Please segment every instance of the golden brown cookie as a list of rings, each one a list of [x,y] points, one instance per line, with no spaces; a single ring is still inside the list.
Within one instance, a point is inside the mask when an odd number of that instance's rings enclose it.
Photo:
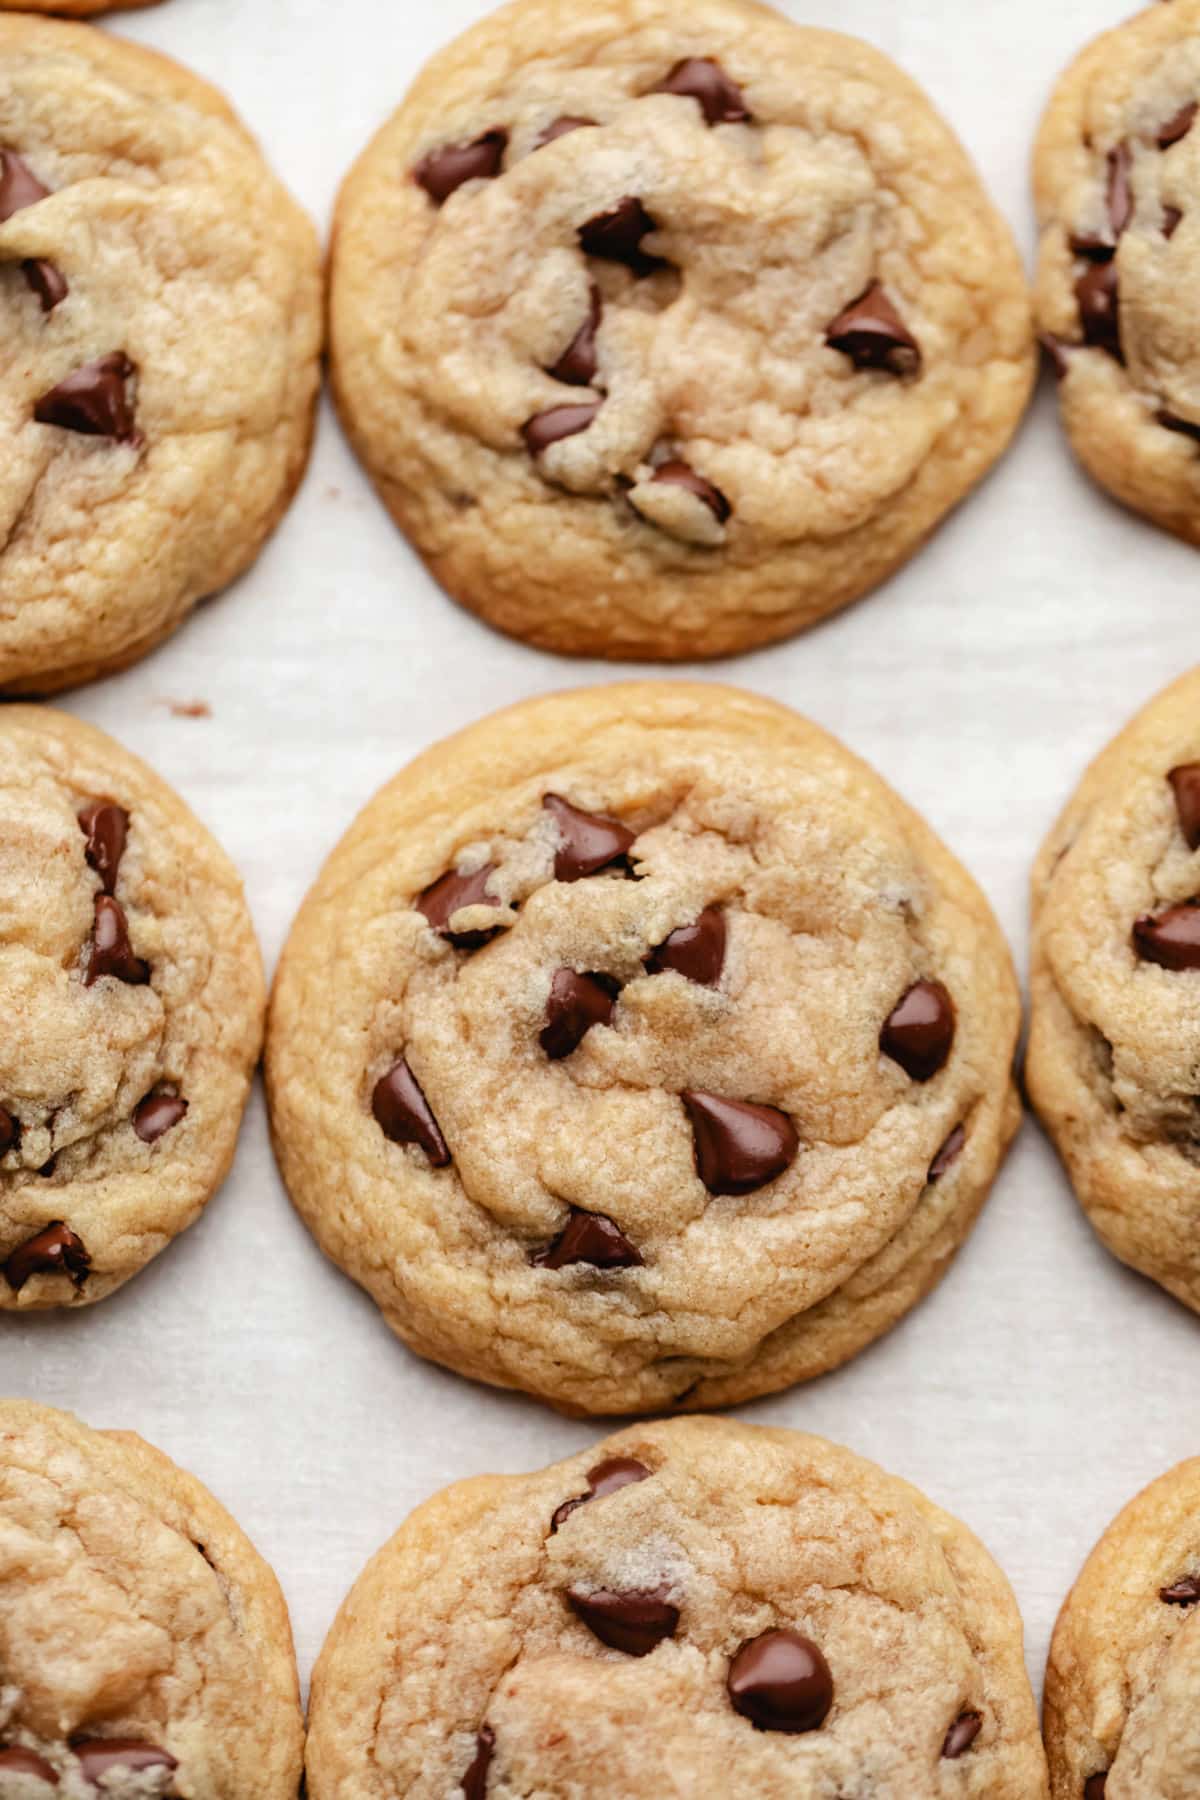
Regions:
[[[0,12],[9,11],[37,14],[52,14],[77,19],[93,17],[104,12],[132,10],[159,3],[159,0],[0,0]]]

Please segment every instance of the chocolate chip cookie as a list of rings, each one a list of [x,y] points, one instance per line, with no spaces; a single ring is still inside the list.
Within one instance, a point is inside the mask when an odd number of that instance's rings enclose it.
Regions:
[[[75,18],[91,17],[104,12],[132,10],[159,3],[159,0],[0,0],[0,12],[15,11],[37,14],[52,14]]]
[[[197,602],[228,584],[251,563],[291,499],[306,463],[318,380],[321,280],[316,235],[221,97],[198,78],[152,52],[79,25],[15,15],[0,17],[0,327],[5,347],[0,389],[0,690],[45,693],[123,667],[169,634]]]
[[[113,1293],[195,1220],[230,1166],[261,1038],[264,990],[259,953],[237,874],[219,847],[170,787],[114,741],[78,720],[45,708],[0,708],[0,1049],[0,1311],[85,1305]]]
[[[1200,1460],[1191,1460],[1162,1476],[1126,1507],[1095,1547],[1061,1612],[1053,1638],[1046,1675],[1045,1736],[1054,1800],[1192,1800],[1200,1782],[1200,1734],[1195,1719],[1200,1677]]]
[[[926,826],[870,771],[833,740],[783,707],[721,686],[644,683],[559,695],[502,712],[428,752],[375,797],[333,855],[301,911],[281,961],[268,1036],[267,1072],[277,1156],[294,1201],[329,1256],[362,1284],[411,1347],[478,1379],[523,1388],[569,1410],[595,1413],[734,1403],[834,1367],[889,1327],[936,1282],[975,1218],[1018,1118],[1010,1071],[1020,1008],[1008,954],[983,896]]]
[[[821,1438],[708,1419],[639,1425],[535,1475],[463,1481],[421,1506],[360,1577],[333,1627],[314,1673],[307,1758],[309,1800],[437,1800],[460,1791],[471,1800],[686,1795],[693,1800],[776,1800],[776,1796],[888,1796],[892,1800],[1045,1800],[1045,1764],[1022,1653],[1022,1624],[1005,1578],[972,1534],[905,1483]]]
[[[197,1481],[132,1433],[92,1431],[68,1415],[20,1401],[0,1401],[0,1800],[246,1800],[295,1800],[302,1769],[302,1719],[289,1619],[276,1579],[230,1516]]]
[[[478,25],[434,60],[349,175],[338,210],[332,261],[332,366],[343,420],[384,501],[446,589],[492,624],[550,650],[624,658],[699,658],[782,638],[864,593],[901,564],[1002,453],[1027,400],[1033,360],[1029,297],[1018,254],[962,149],[914,83],[863,42],[799,26],[749,0],[519,0]]]
[[[1193,130],[1200,104],[1200,0],[1156,4],[1094,42],[1069,69],[1054,94],[1042,126],[1035,159],[1036,196],[1042,235],[1037,302],[1040,326],[1060,380],[1060,408],[1073,449],[1090,474],[1121,501],[1184,538],[1200,544],[1200,306],[1195,276],[1200,264],[1200,130]]]
[[[1115,1254],[1200,1311],[1200,1111],[1196,1074],[1200,1059],[1200,674],[1197,669],[1154,699],[1095,761],[1038,855],[1033,886],[1032,1022],[1027,1074],[1030,1095],[1055,1143],[1096,1230]]]

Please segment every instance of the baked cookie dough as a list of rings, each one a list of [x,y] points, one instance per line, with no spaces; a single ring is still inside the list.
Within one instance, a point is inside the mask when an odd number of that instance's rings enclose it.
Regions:
[[[174,629],[194,606],[246,570],[286,508],[307,462],[321,347],[321,274],[315,234],[220,95],[192,74],[152,52],[78,24],[0,15],[0,323],[5,349],[0,379],[0,690],[33,693],[57,690],[135,661]]]
[[[1200,670],[1195,670],[1154,699],[1095,761],[1039,853],[1033,880],[1032,1024],[1027,1067],[1028,1091],[1070,1174],[1077,1194],[1099,1235],[1115,1254],[1200,1311],[1200,1112],[1196,1100],[1200,1034]]]
[[[53,14],[76,18],[91,17],[104,12],[132,10],[158,3],[158,0],[0,0],[0,12],[17,11],[36,14]]]
[[[702,1800],[891,1796],[915,1800],[1045,1800],[1045,1763],[1023,1658],[1021,1621],[1006,1579],[972,1534],[905,1483],[822,1439],[710,1419],[638,1425],[538,1474],[460,1482],[420,1507],[360,1577],[336,1620],[314,1673],[307,1758],[309,1800],[438,1800],[461,1791],[470,1800],[583,1800],[676,1794]]]
[[[643,683],[559,695],[508,709],[424,754],[370,803],[331,858],[300,912],[281,960],[268,1035],[267,1074],[277,1155],[293,1200],[328,1255],[364,1286],[409,1346],[474,1378],[528,1390],[567,1410],[595,1413],[732,1404],[837,1366],[886,1329],[936,1283],[975,1218],[1019,1117],[1010,1074],[1020,1009],[1008,953],[983,896],[931,832],[871,771],[820,730],[781,706],[720,686]]]
[[[1190,1800],[1200,1789],[1200,1729],[1195,1711],[1200,1672],[1200,1461],[1191,1459],[1160,1478],[1126,1507],[1095,1547],[1059,1616],[1046,1672],[1045,1731],[1053,1800]]]
[[[195,1220],[229,1168],[259,1049],[265,1000],[260,957],[238,876],[221,849],[168,785],[106,735],[75,719],[43,707],[0,708],[0,1190],[0,1311],[86,1305],[110,1295]]]
[[[200,1483],[132,1433],[91,1431],[69,1415],[20,1401],[0,1401],[0,1800],[295,1800],[301,1776],[302,1720],[289,1617],[275,1577],[235,1523]]]
[[[881,54],[855,39],[799,27],[751,0],[516,0],[437,56],[352,170],[338,207],[332,256],[332,368],[342,418],[385,503],[448,591],[492,624],[549,650],[623,658],[698,658],[783,638],[862,594],[904,562],[1004,450],[1026,403],[1034,365],[1028,291],[1017,251],[964,152],[921,91]]]
[[[1036,199],[1042,235],[1037,298],[1038,320],[1059,375],[1062,415],[1074,452],[1091,475],[1122,502],[1190,541],[1200,542],[1200,130],[1193,130],[1200,104],[1200,0],[1155,4],[1090,45],[1060,80],[1042,125],[1035,158]]]

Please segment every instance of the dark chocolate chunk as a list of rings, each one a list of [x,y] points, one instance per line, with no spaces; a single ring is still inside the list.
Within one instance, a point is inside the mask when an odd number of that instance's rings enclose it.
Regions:
[[[1134,922],[1133,933],[1134,948],[1139,958],[1177,973],[1200,968],[1200,901],[1192,901],[1169,908],[1158,915],[1145,915]]]
[[[153,1144],[167,1133],[184,1118],[188,1110],[188,1102],[180,1096],[163,1093],[151,1093],[144,1098],[135,1109],[133,1116],[133,1126],[138,1137],[147,1144]]]
[[[466,1800],[485,1800],[490,1766],[494,1755],[495,1737],[493,1730],[486,1724],[479,1729],[476,1741],[476,1754],[462,1780],[461,1787]]]
[[[39,300],[43,313],[49,314],[68,296],[69,288],[65,278],[54,264],[44,259],[32,258],[23,261],[21,266],[27,285]]]
[[[665,1640],[674,1636],[679,1622],[679,1609],[667,1599],[664,1590],[616,1592],[602,1589],[589,1593],[571,1587],[565,1595],[571,1608],[592,1633],[606,1646],[636,1657],[646,1656]]]
[[[672,932],[647,958],[645,966],[650,973],[676,972],[698,985],[714,988],[719,984],[725,961],[727,935],[725,915],[720,907],[712,906],[705,909],[694,922]]]
[[[33,417],[37,422],[86,435],[109,437],[121,442],[132,442],[136,436],[133,409],[130,403],[126,384],[135,372],[134,365],[124,352],[117,351],[77,368],[35,402]]]
[[[857,368],[882,370],[902,377],[919,372],[922,359],[920,346],[905,325],[880,283],[876,281],[828,326],[825,341],[832,348],[848,356]]]
[[[77,817],[86,839],[85,857],[88,865],[100,875],[104,893],[110,895],[114,892],[120,865],[126,846],[129,822],[129,814],[116,803],[97,801],[85,808]]]
[[[499,908],[502,902],[487,890],[487,883],[496,866],[490,863],[468,874],[450,871],[429,886],[418,898],[416,906],[434,930],[460,950],[477,950],[496,936],[499,929],[455,932],[450,929],[450,921],[463,908],[481,906]]]
[[[923,1083],[932,1079],[942,1068],[950,1056],[955,1036],[956,1015],[952,998],[942,982],[923,980],[914,984],[900,1000],[883,1026],[879,1043],[883,1054],[898,1063],[913,1080]]]
[[[1108,154],[1107,208],[1114,239],[1119,240],[1131,221],[1134,209],[1131,179],[1133,157],[1129,143],[1123,142]]]
[[[1178,766],[1171,770],[1168,778],[1173,790],[1179,824],[1189,849],[1193,850],[1200,849],[1200,763],[1192,763]],[[1200,426],[1196,432],[1200,436]]]
[[[13,1114],[4,1108],[0,1106],[0,1156],[6,1154],[19,1139],[20,1131],[20,1124]]]
[[[81,1239],[63,1221],[53,1221],[44,1229],[26,1241],[11,1253],[3,1267],[3,1273],[10,1287],[18,1293],[32,1276],[42,1274],[68,1274],[76,1287],[81,1287],[89,1272],[91,1259]]]
[[[158,1769],[175,1770],[178,1766],[178,1760],[166,1751],[143,1741],[114,1738],[87,1738],[74,1741],[71,1748],[80,1765],[82,1775],[95,1786],[101,1787],[101,1778],[115,1771],[135,1773]]]
[[[723,1098],[703,1091],[689,1089],[680,1096],[692,1122],[697,1173],[707,1190],[714,1195],[745,1195],[760,1189],[783,1173],[795,1159],[799,1148],[799,1137],[789,1115],[773,1107]]]
[[[1104,1800],[1107,1783],[1107,1772],[1099,1772],[1089,1777],[1085,1783],[1083,1793],[1083,1800]]]
[[[569,968],[561,968],[554,975],[545,1013],[545,1025],[538,1041],[550,1060],[562,1060],[574,1052],[593,1025],[608,1025],[615,1007],[617,984],[603,975],[577,973]]]
[[[647,276],[663,266],[662,261],[649,255],[641,249],[644,238],[657,229],[657,224],[637,196],[625,196],[611,209],[594,217],[580,228],[579,239],[585,254],[594,258],[623,264],[639,277]]]
[[[572,1208],[566,1227],[548,1248],[532,1258],[534,1265],[552,1270],[559,1270],[574,1264],[585,1264],[604,1270],[641,1266],[643,1261],[640,1254],[615,1223],[604,1215]]]
[[[555,1533],[572,1513],[592,1500],[605,1497],[627,1486],[639,1483],[649,1478],[652,1472],[638,1460],[626,1457],[613,1457],[603,1461],[588,1471],[587,1478],[589,1493],[565,1500],[556,1510],[551,1519],[551,1534]]]
[[[672,460],[663,464],[655,470],[653,481],[682,488],[692,494],[706,505],[720,525],[724,525],[732,515],[732,506],[724,494],[715,486],[682,460]]]
[[[597,333],[603,319],[603,304],[599,289],[593,284],[590,292],[589,315],[560,359],[548,372],[553,378],[571,386],[588,387],[594,382],[598,369]]]
[[[1198,111],[1198,103],[1194,101],[1186,104],[1159,129],[1156,139],[1159,149],[1166,150],[1188,135],[1193,125]]]
[[[941,1754],[944,1759],[957,1760],[973,1745],[983,1726],[983,1716],[977,1711],[963,1711],[948,1730],[943,1745]]]
[[[602,402],[596,401],[552,408],[532,417],[522,428],[522,435],[528,452],[536,458],[555,444],[588,430],[601,410]]]
[[[556,794],[546,794],[542,806],[551,813],[558,827],[560,842],[555,858],[554,872],[556,881],[570,883],[598,873],[625,857],[636,840],[636,833],[613,819],[603,815],[584,812]]]
[[[54,1769],[39,1754],[20,1746],[0,1747],[0,1775],[9,1774],[36,1778],[51,1787],[59,1787],[59,1778]]]
[[[423,1150],[434,1167],[445,1167],[452,1161],[451,1154],[427,1100],[407,1061],[401,1057],[376,1083],[372,1098],[372,1113],[388,1140],[400,1144],[416,1144]]]
[[[1200,1577],[1186,1576],[1159,1590],[1159,1599],[1165,1604],[1181,1606],[1191,1606],[1200,1600]]]
[[[1075,290],[1085,342],[1090,346],[1102,349],[1119,361],[1124,361],[1120,338],[1120,310],[1118,277],[1115,262],[1091,266],[1076,282]]]
[[[101,977],[113,977],[129,985],[144,985],[150,980],[149,964],[135,955],[132,949],[124,910],[118,901],[109,895],[102,893],[95,896],[93,933],[84,982],[89,988]]]
[[[1080,347],[1052,334],[1043,334],[1040,339],[1041,346],[1049,359],[1057,381],[1061,382],[1069,372],[1071,353]]]
[[[6,222],[18,212],[38,203],[49,196],[51,190],[40,181],[21,156],[12,150],[0,149],[0,223]]]
[[[780,1629],[768,1631],[742,1645],[731,1663],[726,1685],[734,1709],[760,1729],[799,1734],[820,1728],[829,1712],[834,1700],[834,1680],[820,1647],[796,1631]]]
[[[563,137],[582,129],[595,128],[599,122],[588,117],[564,115],[552,122],[541,134],[534,147],[535,151],[543,148]]]
[[[753,118],[742,91],[715,60],[710,58],[691,58],[678,62],[668,76],[653,92],[671,94],[695,99],[699,104],[709,127],[724,123],[747,123]]]
[[[458,188],[473,179],[492,179],[500,175],[509,139],[506,130],[494,129],[465,144],[447,146],[430,152],[417,164],[413,172],[413,177],[440,209]]]
[[[966,1140],[965,1128],[959,1124],[950,1134],[936,1155],[928,1170],[927,1179],[930,1184],[935,1184],[943,1177],[958,1158],[964,1148]]]

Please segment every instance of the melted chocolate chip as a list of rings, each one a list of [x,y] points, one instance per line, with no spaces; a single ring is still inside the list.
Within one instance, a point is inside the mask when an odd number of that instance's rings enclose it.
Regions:
[[[596,401],[552,408],[534,416],[522,427],[522,435],[528,452],[536,458],[555,444],[589,430],[601,410],[602,402]]]
[[[1187,1576],[1159,1590],[1159,1598],[1165,1605],[1190,1606],[1200,1600],[1200,1577]]]
[[[720,907],[712,906],[705,909],[694,922],[672,932],[646,959],[645,966],[649,973],[676,972],[697,985],[715,988],[719,983],[725,960],[727,935],[725,914]]]
[[[1133,933],[1134,948],[1139,958],[1175,972],[1200,969],[1200,901],[1192,901],[1170,908],[1157,915],[1145,915],[1134,922]]]
[[[831,1708],[834,1696],[834,1679],[820,1648],[809,1639],[792,1630],[771,1630],[744,1644],[733,1659],[727,1679],[727,1689],[734,1709],[760,1729],[802,1734],[821,1727]]]
[[[99,1788],[103,1776],[118,1770],[130,1773],[137,1773],[157,1769],[175,1770],[178,1766],[178,1760],[163,1749],[142,1741],[116,1738],[89,1738],[74,1741],[71,1746],[84,1778]]]
[[[86,435],[109,437],[120,442],[131,442],[136,437],[133,412],[125,385],[135,372],[134,365],[123,352],[114,352],[76,369],[36,401],[33,416],[37,422]]]
[[[86,838],[85,858],[89,866],[100,875],[104,893],[110,895],[114,892],[120,864],[126,847],[129,821],[129,814],[115,803],[97,801],[85,808],[78,816],[78,822]]]
[[[551,377],[567,385],[583,387],[591,386],[597,374],[598,362],[596,338],[603,316],[603,304],[599,289],[593,284],[591,288],[589,315],[558,362],[548,372]]]
[[[662,262],[644,252],[641,246],[645,237],[657,229],[656,222],[636,196],[626,196],[611,209],[592,218],[579,231],[580,244],[586,255],[626,266],[638,277],[646,276],[663,266]]]
[[[401,1057],[377,1082],[372,1095],[372,1113],[386,1136],[393,1143],[418,1145],[425,1153],[434,1167],[445,1167],[453,1160],[433,1113],[418,1082],[406,1060]]]
[[[1074,285],[1085,342],[1090,346],[1102,349],[1119,361],[1124,361],[1120,338],[1118,274],[1115,263],[1110,262],[1090,267]]]
[[[943,1759],[955,1760],[962,1756],[974,1743],[983,1726],[983,1715],[974,1711],[964,1711],[952,1724],[946,1734],[941,1753]]]
[[[429,153],[414,168],[413,177],[439,208],[466,182],[476,179],[493,179],[501,173],[504,155],[509,141],[507,130],[495,129],[466,144],[447,146]]]
[[[1083,1793],[1083,1800],[1104,1800],[1107,1782],[1107,1772],[1100,1772],[1089,1777],[1084,1786]]]
[[[724,525],[732,515],[732,506],[724,494],[714,485],[698,473],[685,461],[673,460],[661,465],[654,473],[653,482],[680,487],[692,494],[706,505],[720,525]]]
[[[1172,206],[1164,206],[1163,213],[1162,234],[1168,241],[1172,239],[1183,218],[1182,210]]]
[[[1122,142],[1108,156],[1107,208],[1114,239],[1119,240],[1131,221],[1134,209],[1134,204],[1131,183],[1132,151],[1128,142]]]
[[[634,1458],[616,1457],[604,1460],[587,1473],[589,1493],[568,1499],[557,1508],[551,1519],[551,1534],[555,1533],[572,1513],[592,1500],[605,1497],[629,1485],[640,1483],[650,1477],[652,1471]]]
[[[1043,334],[1039,341],[1051,363],[1056,380],[1060,382],[1069,374],[1071,353],[1079,347],[1051,334]]]
[[[690,58],[677,63],[668,76],[653,92],[677,95],[694,99],[699,103],[707,123],[711,127],[724,123],[747,123],[753,118],[742,91],[713,58]]]
[[[680,1095],[692,1124],[697,1172],[706,1189],[714,1195],[745,1195],[760,1189],[783,1173],[794,1160],[800,1147],[797,1131],[787,1114],[773,1107],[726,1099],[704,1091],[690,1090]]]
[[[563,137],[581,129],[596,128],[598,121],[588,117],[565,115],[557,119],[544,130],[534,146],[535,151],[543,148]]]
[[[487,883],[496,866],[490,863],[466,875],[452,870],[433,883],[419,896],[416,905],[433,929],[457,948],[465,950],[479,949],[497,935],[498,929],[455,932],[450,929],[450,922],[458,912],[468,907],[484,906],[498,909],[502,902],[487,891]]]
[[[662,1642],[674,1636],[679,1622],[680,1610],[667,1599],[664,1590],[616,1592],[602,1589],[588,1594],[572,1587],[565,1595],[573,1611],[596,1637],[607,1646],[634,1657],[647,1656]]]
[[[69,288],[67,281],[54,264],[44,259],[25,259],[21,266],[27,285],[39,300],[43,313],[49,314],[68,296]]]
[[[919,371],[922,359],[920,346],[908,330],[880,283],[876,281],[828,326],[825,341],[832,348],[848,356],[857,368],[883,370],[898,376],[912,375]]]
[[[133,1126],[138,1137],[147,1144],[153,1144],[168,1132],[184,1118],[188,1110],[188,1102],[180,1096],[161,1093],[152,1093],[144,1098],[135,1109],[133,1116]]]
[[[29,1239],[12,1252],[3,1267],[3,1273],[10,1287],[18,1293],[32,1276],[42,1274],[68,1274],[77,1288],[81,1287],[89,1272],[91,1259],[81,1239],[63,1221],[54,1221],[43,1230]]]
[[[562,1060],[574,1052],[593,1025],[606,1025],[610,1022],[615,1004],[617,984],[604,975],[580,974],[566,967],[555,972],[545,1012],[546,1022],[538,1040],[550,1061]]]
[[[18,1140],[20,1133],[20,1123],[7,1109],[0,1107],[0,1156],[6,1154]]]
[[[490,1766],[494,1755],[495,1736],[493,1730],[486,1724],[479,1729],[476,1740],[476,1754],[462,1780],[461,1787],[465,1800],[485,1800]]]
[[[1194,850],[1200,848],[1200,762],[1178,766],[1170,771],[1168,778],[1173,789],[1179,824],[1189,849]]]
[[[51,190],[43,184],[19,155],[13,151],[0,149],[0,223],[6,222],[18,212],[39,202],[49,196]]]
[[[84,984],[90,988],[101,977],[111,976],[129,985],[144,985],[149,981],[150,971],[148,963],[133,954],[125,912],[119,902],[108,894],[97,894],[94,903],[94,927]]]
[[[952,997],[941,982],[923,980],[914,984],[904,995],[883,1026],[879,1042],[883,1054],[900,1065],[913,1080],[923,1083],[932,1079],[944,1066],[951,1052],[955,1035],[956,1016]]]
[[[960,1155],[965,1145],[966,1139],[965,1127],[958,1125],[950,1134],[936,1155],[928,1170],[927,1181],[931,1184],[935,1184],[944,1176]]]
[[[21,1746],[11,1746],[6,1748],[0,1748],[0,1776],[5,1773],[36,1778],[52,1787],[59,1787],[59,1778],[54,1769],[35,1752]]]
[[[582,811],[556,794],[546,794],[542,806],[550,812],[558,828],[560,843],[555,856],[554,873],[556,881],[570,883],[598,873],[624,858],[636,840],[636,833],[612,818]]]
[[[1101,262],[1110,262],[1116,254],[1116,246],[1110,236],[1093,233],[1074,233],[1069,240],[1070,248],[1075,255],[1088,261]]]
[[[1160,149],[1166,150],[1187,136],[1194,124],[1197,113],[1200,107],[1196,101],[1185,105],[1162,126],[1157,133],[1156,140]]]
[[[576,1264],[585,1264],[604,1270],[641,1266],[644,1259],[615,1223],[607,1216],[572,1208],[566,1227],[548,1248],[532,1258],[534,1266],[555,1270]]]

